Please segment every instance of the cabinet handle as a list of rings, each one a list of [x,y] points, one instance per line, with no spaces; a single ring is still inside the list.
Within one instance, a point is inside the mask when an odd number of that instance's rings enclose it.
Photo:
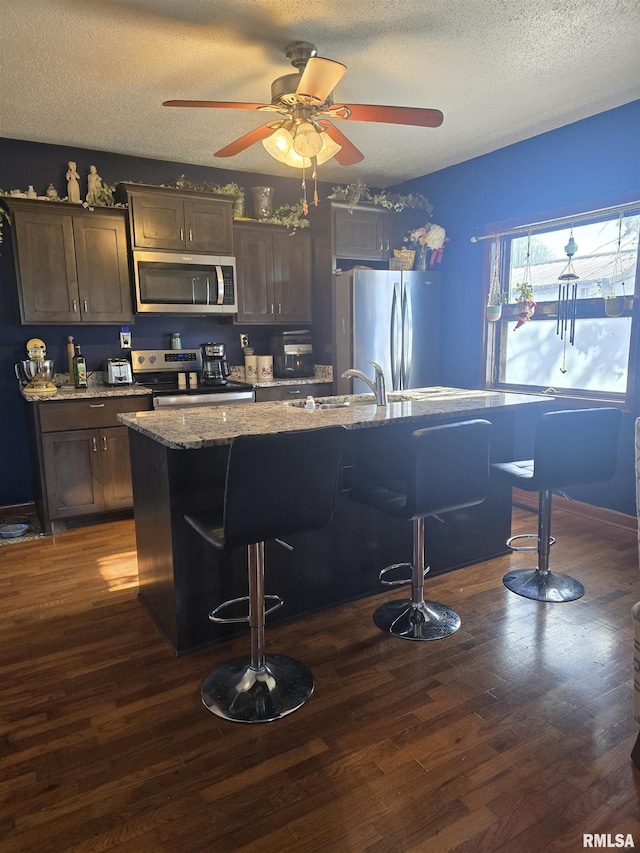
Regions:
[[[384,242],[385,246],[385,251],[388,252],[389,252],[390,248],[389,240],[387,239],[386,238]]]
[[[105,404],[106,403],[98,403],[94,404],[89,404],[89,408],[104,408]]]
[[[189,232],[189,242],[193,242],[192,230],[190,227]]]
[[[377,242],[378,248],[379,251],[383,251],[383,242],[382,238],[379,238]]]
[[[288,390],[287,393],[290,396],[300,395],[301,394],[301,390],[299,389],[295,389],[291,390]]]
[[[184,232],[183,228],[180,228],[180,240],[183,241],[184,241]]]
[[[87,313],[88,311],[88,305],[87,300],[83,300],[83,304],[84,312]]]
[[[72,302],[72,309],[73,313],[77,313],[78,311],[77,300],[73,299]]]
[[[278,303],[278,314],[281,314],[282,312],[282,307],[280,303]]]
[[[270,303],[270,312],[273,316],[274,312],[274,304],[272,303]]]
[[[96,437],[92,438],[92,446],[93,452],[97,452],[97,443],[95,438]]]
[[[107,440],[106,436],[103,435],[102,439],[103,443],[103,451],[107,451]]]

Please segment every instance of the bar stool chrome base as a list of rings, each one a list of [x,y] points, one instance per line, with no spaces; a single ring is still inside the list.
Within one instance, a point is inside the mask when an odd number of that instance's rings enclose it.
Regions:
[[[212,672],[203,683],[201,691],[202,702],[213,714],[231,721],[246,723],[270,722],[281,718],[298,709],[309,699],[315,687],[312,672],[300,661],[285,655],[269,654],[263,657],[264,665],[257,668],[253,667],[249,656],[239,657],[225,663]]]
[[[576,600],[582,597],[585,592],[584,586],[578,581],[566,575],[549,571],[543,572],[536,568],[510,571],[503,578],[504,585],[512,592],[529,599],[555,603]]]
[[[413,602],[409,599],[388,602],[377,609],[373,615],[374,622],[378,628],[394,635],[405,639],[422,641],[435,640],[449,636],[457,631],[461,624],[460,617],[446,605],[431,601]]]

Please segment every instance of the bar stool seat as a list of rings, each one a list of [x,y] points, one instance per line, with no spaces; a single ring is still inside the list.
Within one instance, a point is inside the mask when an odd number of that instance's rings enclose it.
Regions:
[[[538,534],[522,534],[507,539],[507,545],[514,550],[538,550],[538,564],[535,569],[513,570],[504,575],[503,583],[510,591],[527,598],[551,603],[577,600],[585,594],[584,586],[577,580],[567,575],[551,571],[549,567],[550,547],[555,541],[551,535],[552,493],[566,487],[608,481],[613,477],[617,463],[618,436],[622,415],[620,410],[609,407],[588,409],[551,411],[541,415],[536,428],[533,459],[492,464],[492,476],[510,486],[539,493]],[[513,542],[532,538],[537,542],[533,548],[512,545]]]
[[[333,514],[345,429],[340,426],[286,433],[240,436],[232,442],[227,467],[223,508],[185,514],[185,521],[217,550],[247,546],[249,595],[219,604],[208,615],[213,622],[249,622],[252,653],[228,662],[213,671],[204,681],[201,692],[202,703],[213,713],[228,720],[248,723],[273,721],[291,713],[307,701],[314,688],[313,675],[305,665],[292,657],[264,653],[265,617],[284,604],[278,596],[264,594],[264,542],[297,533],[323,529],[329,523]],[[232,618],[220,615],[227,606],[248,600],[248,617]]]
[[[429,570],[425,563],[425,518],[476,505],[485,500],[489,489],[489,445],[492,426],[487,420],[477,419],[432,427],[416,431],[411,436],[406,452],[395,459],[400,468],[383,478],[378,467],[365,457],[359,458],[356,481],[350,497],[385,514],[413,522],[413,564],[398,563],[381,570],[379,578],[383,584],[394,586],[411,582],[412,598],[388,602],[374,611],[374,622],[382,630],[404,639],[423,641],[439,639],[453,634],[461,625],[460,617],[446,605],[424,599],[424,578]],[[411,568],[411,579],[387,580],[386,576],[404,567]]]

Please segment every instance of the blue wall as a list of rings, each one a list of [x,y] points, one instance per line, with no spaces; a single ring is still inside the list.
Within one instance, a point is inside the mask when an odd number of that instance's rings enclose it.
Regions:
[[[443,384],[467,387],[480,387],[479,366],[484,322],[483,275],[484,242],[470,243],[470,236],[483,234],[487,224],[523,217],[527,221],[543,220],[545,212],[559,209],[573,212],[607,206],[613,198],[617,202],[640,200],[640,101],[636,101],[434,173],[399,187],[399,191],[416,190],[427,196],[434,206],[434,220],[446,228],[450,241],[446,246],[442,266],[443,288],[443,313],[441,369]],[[576,492],[576,497],[631,514],[635,512],[633,468],[633,414],[624,421],[619,476],[607,486]]]

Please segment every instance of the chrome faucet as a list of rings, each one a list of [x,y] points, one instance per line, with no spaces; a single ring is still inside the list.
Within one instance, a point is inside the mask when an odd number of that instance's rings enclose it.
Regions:
[[[342,378],[358,378],[367,384],[375,394],[377,406],[387,406],[387,400],[384,374],[382,368],[376,362],[368,361],[373,366],[375,373],[375,381],[370,380],[361,370],[350,368],[343,372]]]

